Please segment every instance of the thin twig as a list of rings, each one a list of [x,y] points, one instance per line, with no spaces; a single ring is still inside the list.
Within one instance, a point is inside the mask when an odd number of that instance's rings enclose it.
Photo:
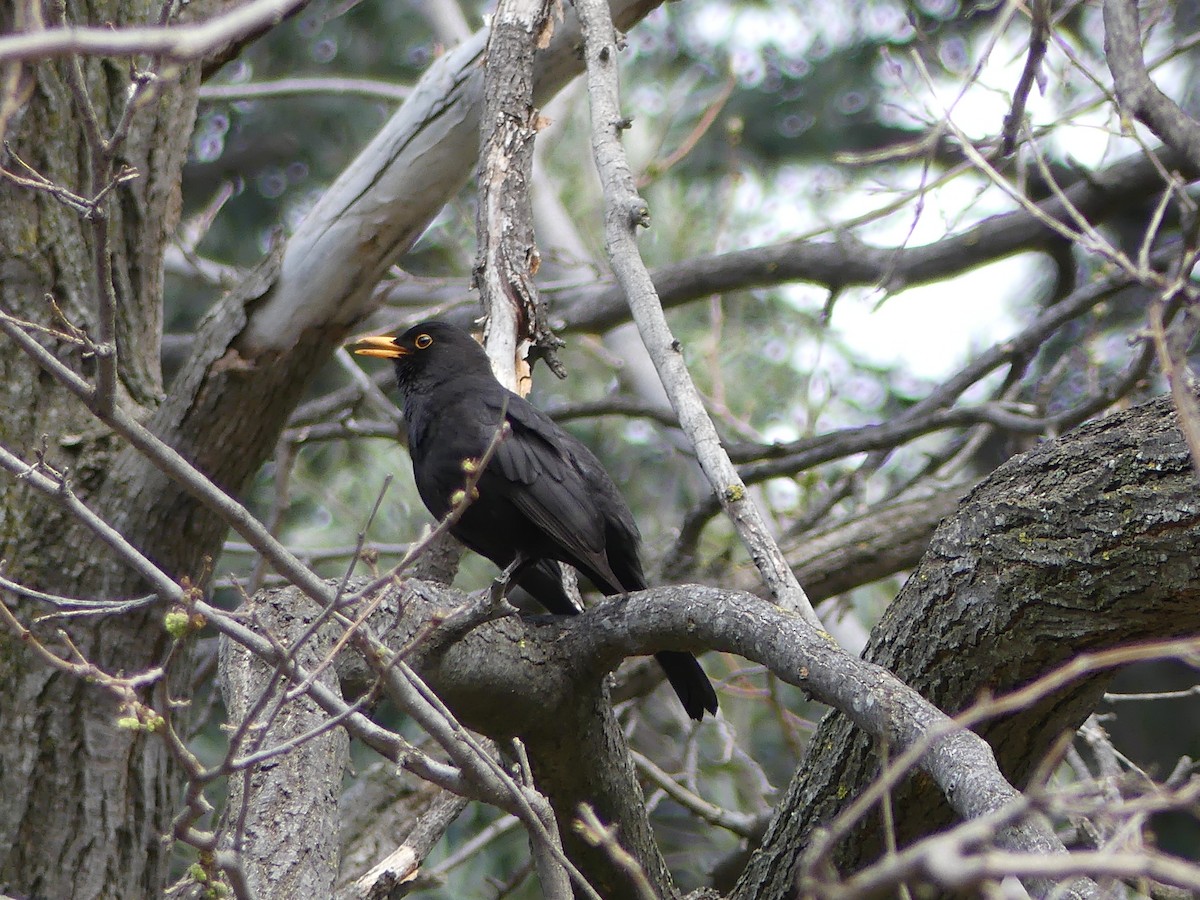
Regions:
[[[316,78],[284,78],[266,81],[229,84],[205,84],[200,86],[198,96],[201,101],[240,101],[311,95],[360,96],[367,99],[391,102],[403,102],[411,93],[411,88],[384,81],[349,77],[328,76]]]
[[[307,0],[252,0],[227,13],[215,16],[203,23],[150,27],[122,28],[68,26],[0,37],[0,60],[40,60],[72,55],[125,56],[141,53],[157,55],[176,61],[196,59],[259,30],[279,22],[306,4]]]

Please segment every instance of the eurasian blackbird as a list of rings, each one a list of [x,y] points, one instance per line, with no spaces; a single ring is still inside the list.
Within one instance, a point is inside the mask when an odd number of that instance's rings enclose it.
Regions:
[[[450,531],[460,542],[504,569],[516,563],[510,577],[554,614],[575,614],[580,612],[562,585],[559,562],[570,563],[607,596],[640,590],[647,586],[639,555],[640,535],[626,501],[593,452],[526,400],[503,387],[493,376],[485,351],[468,333],[446,322],[420,323],[399,336],[369,337],[352,346],[357,354],[393,359],[401,394],[416,485],[423,502],[434,516],[441,520],[464,495],[469,461],[480,461],[506,421],[509,427],[496,444],[492,457],[476,482],[472,499]],[[697,720],[717,710],[717,694],[696,659],[686,652],[665,651],[654,654],[690,717]]]

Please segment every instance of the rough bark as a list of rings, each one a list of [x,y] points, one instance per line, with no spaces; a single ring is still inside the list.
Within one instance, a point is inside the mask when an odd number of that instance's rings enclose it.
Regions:
[[[551,801],[566,854],[605,898],[635,898],[638,893],[628,874],[604,852],[585,842],[573,826],[580,803],[588,803],[606,826],[616,826],[620,845],[636,860],[662,897],[674,895],[670,874],[654,840],[626,741],[602,686],[602,668],[616,664],[620,656],[582,654],[559,634],[559,621],[546,617],[509,618],[475,629],[465,639],[433,651],[417,650],[407,658],[454,712],[461,723],[503,744],[515,736],[522,740],[539,790]],[[391,593],[369,620],[392,648],[406,647],[419,635],[426,634],[466,598],[451,589],[410,580],[403,589]],[[290,769],[279,774],[273,769],[254,781],[248,801],[256,815],[281,815],[281,786],[298,782]],[[299,590],[262,591],[247,609],[271,612],[260,619],[265,630],[286,611],[312,605]],[[309,768],[304,778],[308,792],[321,799],[341,785],[341,772],[327,766]],[[247,848],[250,858],[272,854],[278,837],[269,830],[247,828]],[[351,654],[344,654],[337,664],[342,683],[363,684],[363,665]],[[333,625],[325,627],[322,644],[328,646],[341,631]],[[298,896],[279,891],[277,883],[264,896]],[[261,799],[254,793],[265,787],[270,795]],[[238,793],[229,806],[236,809],[242,798]]]
[[[872,635],[865,657],[887,668],[948,713],[959,711],[984,695],[1016,689],[1081,652],[1194,633],[1200,628],[1200,491],[1168,397],[1088,425],[1007,462],[975,489],[935,534],[930,549]],[[763,844],[739,886],[737,897],[783,898],[793,889],[798,859],[812,832],[857,796],[876,773],[878,760],[873,743],[838,712],[826,716],[811,743],[814,750],[791,783]],[[1110,676],[1102,674],[1077,681],[1026,710],[975,729],[993,745],[1001,769],[1020,787],[1059,736],[1077,728],[1096,705]],[[951,812],[937,791],[925,779],[911,779],[895,797],[900,845],[950,822]],[[875,858],[880,845],[874,818],[841,847],[840,863],[851,868]]]
[[[160,739],[116,727],[117,703],[78,679],[48,670],[0,633],[0,797],[0,883],[35,896],[83,898],[157,896],[165,874],[169,847],[162,842],[178,795]],[[115,309],[118,401],[141,417],[159,400],[158,352],[163,251],[179,214],[179,180],[195,110],[196,73],[187,67],[157,85],[159,100],[136,107],[119,161],[136,169],[139,176],[114,193],[104,207]],[[0,181],[0,305],[12,315],[57,326],[46,299],[51,296],[69,321],[98,338],[97,297],[100,291],[96,226],[48,194]],[[130,596],[139,589],[129,573],[79,534],[61,511],[17,480],[0,478],[0,553],[8,577],[50,592],[92,598]],[[91,503],[116,449],[112,439],[77,403],[10,345],[0,356],[0,442],[31,461],[44,440],[51,465],[71,468],[74,489]],[[91,159],[79,108],[69,85],[71,60],[24,64],[33,85],[24,108],[7,125],[11,151],[51,181],[79,193],[88,193]],[[141,614],[70,629],[79,650],[108,671],[140,671],[156,661],[167,644],[158,616]],[[78,66],[102,133],[111,134],[127,101],[128,66],[92,58]],[[139,23],[155,19],[159,3],[69,4],[67,19],[77,22]],[[46,345],[81,372],[92,375],[95,365],[70,344],[46,337]],[[34,608],[6,595],[22,615]],[[23,171],[9,156],[4,168]]]
[[[626,740],[605,693],[592,695],[594,703],[572,704],[563,710],[565,715],[543,716],[537,727],[523,736],[538,787],[552,802],[567,856],[588,875],[592,884],[604,898],[636,900],[639,894],[627,871],[615,864],[608,853],[584,840],[572,824],[578,817],[579,804],[588,803],[606,826],[616,825],[619,844],[636,859],[660,897],[665,900],[676,895],[670,874],[650,828],[643,796]]]
[[[478,251],[473,278],[488,319],[485,328],[486,346],[496,378],[511,390],[527,395],[530,384],[522,365],[527,349],[526,337],[545,329],[538,311],[537,290],[532,278],[541,264],[534,239],[530,185],[533,175],[533,154],[539,114],[533,103],[533,70],[536,50],[553,32],[549,4],[539,0],[502,0],[495,12],[487,48],[484,111],[481,126],[479,197],[477,219]]]
[[[261,900],[305,897],[332,898],[340,860],[339,800],[343,773],[349,754],[345,730],[335,727],[249,769],[229,775],[230,792],[224,827],[225,840],[237,845],[242,854],[242,869],[252,896]],[[308,697],[286,698],[293,686],[273,668],[239,646],[222,642],[221,683],[231,725],[240,725],[250,718],[242,755],[268,750],[313,731],[328,718]],[[259,598],[253,609],[261,626],[293,651],[296,662],[313,672],[333,647],[333,634],[327,629],[306,635],[318,613],[313,604],[296,602],[288,593],[275,591]],[[318,679],[336,691],[336,676],[330,667]]]

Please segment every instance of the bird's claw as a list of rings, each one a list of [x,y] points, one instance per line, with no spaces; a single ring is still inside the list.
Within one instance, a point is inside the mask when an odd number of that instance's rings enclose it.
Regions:
[[[501,572],[493,581],[489,590],[489,601],[493,612],[499,615],[510,615],[515,614],[519,611],[508,601],[508,595],[515,583],[513,576],[522,567],[523,561],[518,558]]]

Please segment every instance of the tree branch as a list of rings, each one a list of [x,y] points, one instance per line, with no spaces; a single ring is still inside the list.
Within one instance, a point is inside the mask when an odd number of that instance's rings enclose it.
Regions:
[[[473,277],[487,318],[485,329],[486,347],[494,374],[504,386],[525,396],[530,385],[525,362],[530,343],[552,337],[544,322],[533,277],[541,263],[534,239],[531,197],[534,139],[539,126],[539,112],[533,104],[533,71],[536,47],[548,41],[555,28],[549,3],[539,0],[501,0],[494,14],[486,52],[484,114],[481,122],[479,196],[477,219],[478,251]],[[543,349],[553,353],[553,342]]]
[[[309,0],[252,0],[204,23],[153,27],[131,27],[123,28],[66,26],[0,38],[0,60],[33,60],[76,55],[123,56],[138,54],[151,54],[177,61],[195,60],[214,52],[243,37],[275,24],[306,4]]]
[[[1105,0],[1103,7],[1105,30],[1105,57],[1113,75],[1116,94],[1126,113],[1140,120],[1169,147],[1185,159],[1193,170],[1200,166],[1200,126],[1150,80],[1141,49],[1141,31],[1137,4],[1132,0]]]
[[[189,360],[172,383],[169,396],[147,424],[155,434],[227,492],[237,493],[275,446],[290,411],[318,366],[369,306],[373,285],[417,237],[468,176],[475,162],[483,75],[478,63],[487,33],[483,32],[438,60],[426,73],[403,106],[313,208],[275,258],[268,258],[205,318]],[[205,555],[215,552],[225,525],[168,478],[159,476],[137,451],[122,453],[111,468],[119,476],[106,482],[102,505],[119,512],[131,539],[173,572],[197,572]],[[569,17],[537,60],[534,89],[542,95],[556,91],[582,68],[574,49],[579,32]],[[649,6],[632,0],[622,0],[617,11],[628,23],[647,13]],[[181,529],[189,540],[177,540]]]
[[[605,0],[579,0],[576,5],[583,27],[591,109],[593,152],[604,189],[606,246],[616,276],[676,414],[715,493],[757,565],[767,587],[778,604],[802,617],[811,627],[821,630],[820,620],[769,531],[761,513],[721,445],[720,440],[684,362],[681,343],[673,337],[650,278],[638,251],[635,238],[637,228],[648,224],[649,209],[635,191],[633,177],[617,137],[624,126],[619,107],[616,65],[616,35]]]

